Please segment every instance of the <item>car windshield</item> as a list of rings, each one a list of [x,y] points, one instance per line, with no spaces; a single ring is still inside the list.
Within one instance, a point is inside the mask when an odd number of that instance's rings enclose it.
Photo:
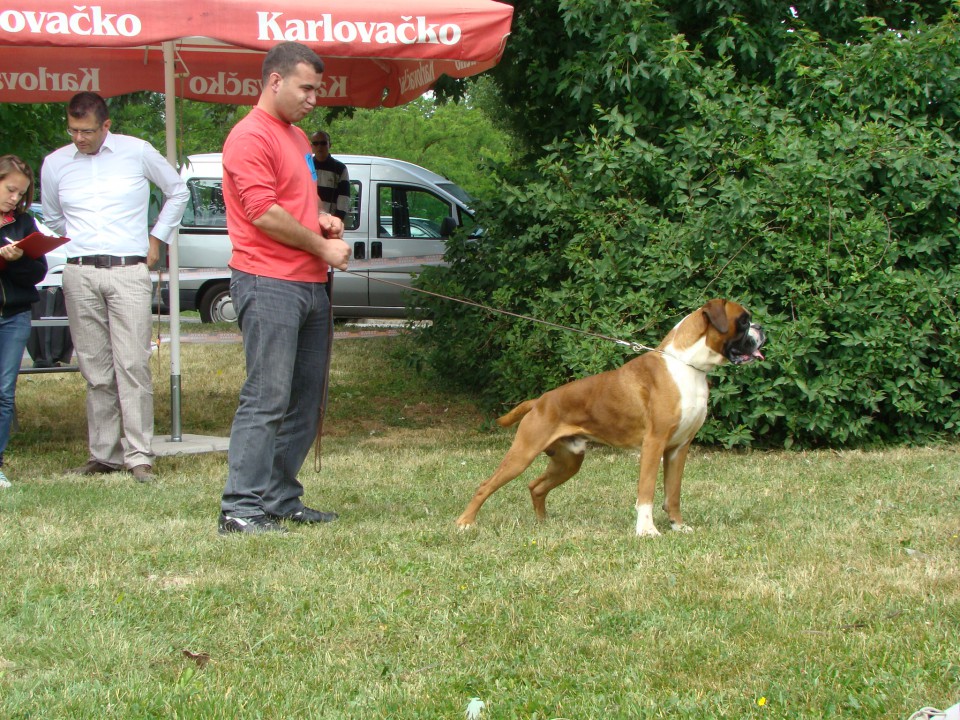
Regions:
[[[471,196],[456,184],[448,182],[444,182],[440,183],[437,183],[437,187],[442,189],[461,202],[465,207],[469,208],[471,205],[473,200]]]
[[[476,224],[476,220],[471,206],[473,202],[473,198],[467,192],[457,185],[451,182],[443,182],[436,185],[457,199],[462,205],[460,214],[461,226],[470,238],[479,238],[483,233],[483,229]]]

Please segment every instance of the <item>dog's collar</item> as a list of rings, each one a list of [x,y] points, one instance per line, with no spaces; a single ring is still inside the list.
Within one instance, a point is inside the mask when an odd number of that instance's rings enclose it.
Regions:
[[[707,368],[702,367],[661,349],[648,346],[640,343],[623,340],[614,340],[615,344],[627,347],[636,353],[649,352],[655,352],[678,362],[686,365],[700,372],[708,373],[716,366],[711,366]]]
[[[717,366],[713,363],[707,367],[702,366],[691,362],[666,351],[659,349],[653,349],[652,351],[660,354],[665,357],[687,366],[703,374],[707,374]]]

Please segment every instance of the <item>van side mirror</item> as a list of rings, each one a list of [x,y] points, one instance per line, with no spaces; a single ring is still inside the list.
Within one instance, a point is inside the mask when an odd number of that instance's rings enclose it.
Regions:
[[[457,221],[452,216],[448,216],[441,221],[440,230],[440,236],[443,238],[447,238],[457,229],[458,225]]]

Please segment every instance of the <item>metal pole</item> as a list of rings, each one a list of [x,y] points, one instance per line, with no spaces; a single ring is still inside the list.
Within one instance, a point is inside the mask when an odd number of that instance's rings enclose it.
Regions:
[[[180,331],[179,272],[178,241],[178,231],[175,227],[170,240],[168,251],[169,267],[168,271],[170,331],[170,363],[171,367],[170,380],[171,406],[171,442],[182,442],[181,407]],[[175,83],[175,67],[174,46],[171,41],[163,42],[165,103],[166,157],[173,167],[177,169]]]

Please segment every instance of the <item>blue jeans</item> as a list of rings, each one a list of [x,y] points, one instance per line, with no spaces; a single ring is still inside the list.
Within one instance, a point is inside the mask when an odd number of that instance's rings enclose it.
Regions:
[[[239,405],[232,425],[228,454],[228,473],[221,504],[222,511],[236,517],[247,517],[260,514],[287,515],[302,510],[303,487],[296,477],[316,439],[327,376],[332,317],[325,284],[288,281],[249,274],[233,270],[230,291],[238,316],[243,338],[247,378],[240,392]]]
[[[3,464],[3,454],[8,443],[15,410],[15,394],[17,378],[23,355],[31,330],[31,312],[25,311],[8,318],[0,318],[0,468]]]

